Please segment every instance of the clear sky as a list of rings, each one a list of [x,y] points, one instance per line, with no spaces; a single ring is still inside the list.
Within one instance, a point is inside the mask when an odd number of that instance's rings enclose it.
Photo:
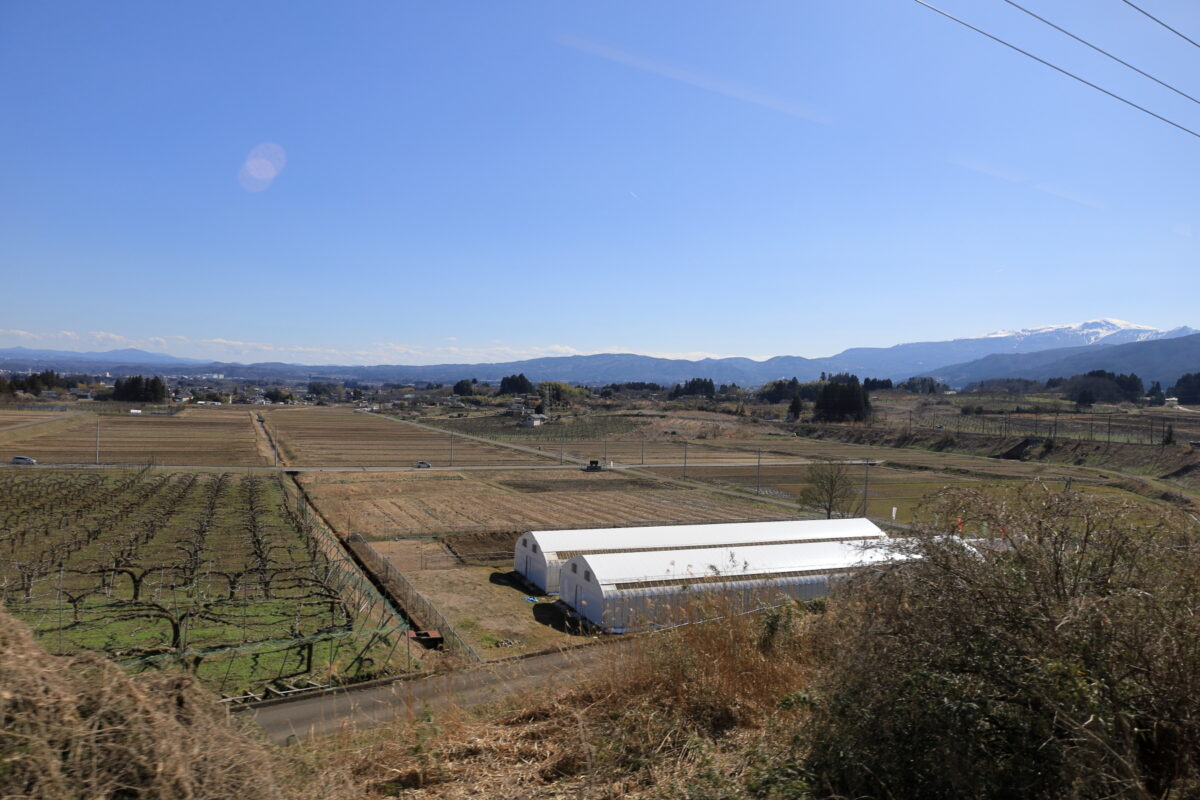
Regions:
[[[615,351],[679,355],[827,355],[848,347],[962,336],[1109,316],[1161,327],[1200,323],[1200,140],[1087,88],[906,0],[535,2],[84,2],[0,2],[0,346],[100,349],[135,346],[187,356],[310,363],[423,363],[500,360],[558,353]],[[1113,64],[999,0],[933,0],[935,4],[1199,132],[1200,106]],[[1024,0],[1021,4],[1200,98],[1200,51],[1117,0]],[[1138,0],[1138,4],[1200,41],[1200,4],[1187,0]]]

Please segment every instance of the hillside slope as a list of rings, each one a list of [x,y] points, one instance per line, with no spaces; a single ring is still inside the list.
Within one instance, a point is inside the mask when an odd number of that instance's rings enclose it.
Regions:
[[[954,387],[985,379],[1020,377],[1041,380],[1061,376],[1066,377],[1099,369],[1120,373],[1136,373],[1148,384],[1158,380],[1166,389],[1182,374],[1200,371],[1200,333],[1183,337],[1131,343],[1121,345],[1066,348],[1026,354],[995,354],[975,361],[936,368],[929,373]]]

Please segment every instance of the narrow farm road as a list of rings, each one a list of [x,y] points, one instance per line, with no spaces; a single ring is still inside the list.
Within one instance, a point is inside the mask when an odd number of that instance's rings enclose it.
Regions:
[[[337,732],[344,724],[362,728],[455,706],[465,708],[503,700],[529,690],[574,683],[603,664],[623,642],[593,645],[479,667],[473,669],[411,680],[401,680],[369,688],[285,701],[244,710],[273,743],[284,744]]]

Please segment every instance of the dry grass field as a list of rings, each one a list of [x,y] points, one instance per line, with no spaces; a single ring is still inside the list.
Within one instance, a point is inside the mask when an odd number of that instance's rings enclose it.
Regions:
[[[269,428],[287,463],[294,465],[340,466],[392,466],[411,467],[419,460],[429,461],[433,466],[499,466],[550,463],[535,455],[437,432],[398,420],[339,408],[298,408],[274,409],[264,413]]]
[[[536,602],[529,602],[527,591],[516,583],[509,564],[459,566],[452,568],[430,568],[435,564],[446,564],[444,547],[438,541],[427,539],[408,539],[392,542],[377,542],[373,546],[391,562],[450,622],[458,633],[486,660],[590,643],[594,638],[580,634],[567,626],[561,612],[553,607],[553,598],[538,597]]]
[[[656,413],[595,415],[550,422],[538,428],[524,429],[516,427],[516,418],[496,416],[430,420],[439,427],[517,444],[543,452],[550,458],[595,459],[633,466],[690,462],[755,463],[761,449],[764,462],[791,459],[788,455],[774,452],[768,444],[772,439],[791,437],[780,433],[766,435],[775,428],[728,415],[705,412],[689,412],[685,414]]]
[[[0,431],[4,431],[21,426],[49,421],[64,417],[70,412],[30,410],[11,410],[0,408]]]
[[[768,463],[768,457],[807,460],[881,460],[908,468],[982,477],[1025,479],[1040,477],[1044,479],[1082,478],[1095,480],[1095,475],[1071,465],[990,458],[951,452],[809,439],[800,437],[772,437],[764,439],[748,440],[727,445],[715,443],[709,446],[715,449],[736,448],[743,451],[758,448],[763,450],[763,464]]]
[[[270,464],[261,437],[257,434],[252,413],[248,408],[190,408],[172,416],[143,415],[109,416],[81,415],[59,422],[31,426],[8,432],[11,438],[0,440],[0,460],[7,461],[14,455],[30,456],[45,464],[97,464],[96,451],[97,428],[99,424],[100,451],[98,464],[156,464],[178,466],[250,466]]]
[[[324,516],[341,533],[357,532],[374,539],[471,531],[545,529],[654,523],[721,521],[779,518],[787,509],[694,489],[678,487],[616,473],[587,473],[571,469],[388,473],[305,473],[298,479]]]
[[[870,468],[867,482],[868,516],[877,519],[890,519],[893,506],[897,509],[896,521],[903,523],[911,522],[913,509],[923,500],[945,487],[979,482],[969,477],[875,466]],[[765,463],[760,470],[753,466],[707,467],[689,468],[687,477],[725,488],[737,488],[785,499],[796,499],[806,486],[806,465],[769,465]],[[855,493],[852,511],[856,514],[860,513],[864,474],[864,467],[853,465],[848,467]],[[650,467],[651,471],[676,477],[681,476],[682,468]]]

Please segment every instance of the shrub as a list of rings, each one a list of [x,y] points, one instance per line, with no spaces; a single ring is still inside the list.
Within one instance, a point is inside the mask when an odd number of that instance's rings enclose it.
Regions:
[[[923,509],[911,549],[919,560],[857,576],[839,589],[816,633],[818,674],[802,772],[819,795],[908,798],[1058,798],[1195,796],[1200,789],[1200,533],[1190,520],[1121,501],[1069,492],[1054,493],[1037,484],[1017,492],[945,491]],[[988,536],[985,547],[968,546],[956,532],[961,528]]]

